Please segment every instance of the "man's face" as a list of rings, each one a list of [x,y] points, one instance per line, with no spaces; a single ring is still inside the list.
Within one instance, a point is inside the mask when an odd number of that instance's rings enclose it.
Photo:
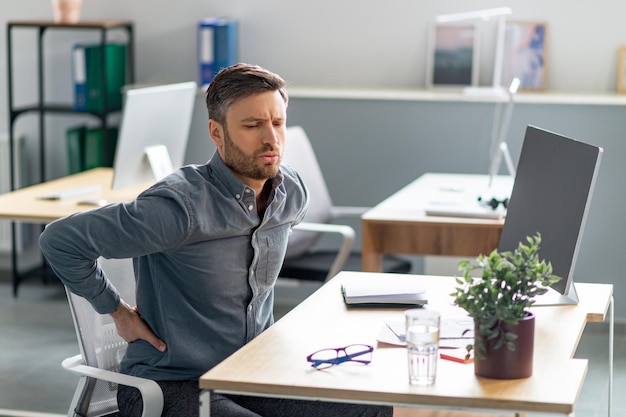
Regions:
[[[232,104],[226,114],[226,122],[225,126],[209,121],[209,130],[221,156],[227,166],[245,183],[249,181],[263,181],[276,175],[282,158],[286,131],[286,106],[282,97],[278,91],[257,94],[240,100]]]

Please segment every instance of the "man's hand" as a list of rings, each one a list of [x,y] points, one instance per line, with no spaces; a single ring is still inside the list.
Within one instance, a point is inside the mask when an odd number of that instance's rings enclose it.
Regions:
[[[122,300],[120,300],[120,304],[116,310],[110,314],[115,323],[118,334],[129,343],[137,340],[142,339],[148,342],[161,352],[165,352],[167,348],[166,344],[156,336],[139,314],[137,307],[132,307]]]

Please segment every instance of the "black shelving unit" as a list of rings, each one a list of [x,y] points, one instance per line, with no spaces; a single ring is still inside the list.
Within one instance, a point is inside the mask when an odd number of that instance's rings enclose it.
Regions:
[[[15,125],[20,116],[27,114],[34,114],[38,116],[39,129],[38,133],[39,145],[39,182],[46,182],[46,162],[45,147],[46,141],[45,116],[50,115],[75,114],[95,118],[99,121],[105,135],[108,134],[108,116],[120,109],[109,109],[106,91],[106,78],[103,70],[103,75],[100,81],[103,101],[103,111],[99,112],[75,111],[72,103],[55,103],[45,97],[45,64],[43,55],[45,34],[52,30],[69,30],[98,32],[102,51],[101,60],[103,68],[106,68],[106,57],[104,45],[108,42],[108,36],[111,31],[120,31],[125,32],[127,40],[127,83],[132,84],[134,80],[134,42],[133,23],[129,21],[104,21],[82,22],[71,24],[66,24],[49,21],[9,21],[7,25],[7,65],[9,125],[10,181],[11,191],[16,189],[14,150],[15,146]],[[36,31],[37,35],[36,47],[37,61],[37,97],[32,104],[19,107],[14,107],[13,64],[13,32],[19,29]],[[22,274],[18,270],[16,239],[16,225],[14,221],[11,228],[12,242],[11,264],[12,270],[13,296],[17,296],[19,284],[24,279],[32,275],[36,275],[46,277],[50,273],[43,264],[43,271],[32,271]]]

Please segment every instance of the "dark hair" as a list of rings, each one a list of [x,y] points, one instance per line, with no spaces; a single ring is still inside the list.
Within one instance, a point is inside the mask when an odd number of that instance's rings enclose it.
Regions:
[[[285,88],[286,83],[280,76],[258,66],[243,63],[239,63],[225,68],[218,72],[209,85],[206,92],[206,102],[209,118],[214,120],[223,125],[225,124],[226,113],[229,107],[237,100],[256,94],[269,91],[279,91],[279,92],[287,105],[288,97]]]

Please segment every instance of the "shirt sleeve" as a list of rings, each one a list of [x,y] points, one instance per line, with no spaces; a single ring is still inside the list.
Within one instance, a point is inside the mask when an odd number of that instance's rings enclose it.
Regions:
[[[189,214],[189,206],[184,196],[174,190],[165,188],[156,188],[144,193],[133,202],[114,204],[85,212],[75,214],[48,224],[38,240],[44,256],[59,279],[73,292],[87,299],[98,313],[105,314],[114,311],[119,305],[120,295],[105,275],[97,262],[98,257],[111,258],[131,258],[174,248],[182,244],[193,224],[193,216]]]

